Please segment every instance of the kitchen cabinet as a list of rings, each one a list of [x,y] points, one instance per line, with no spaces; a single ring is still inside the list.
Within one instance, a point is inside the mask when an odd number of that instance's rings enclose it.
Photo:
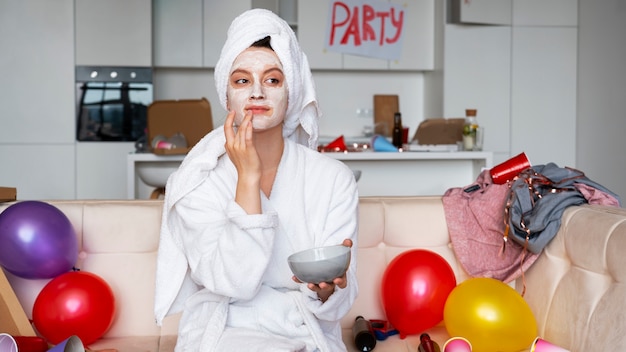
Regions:
[[[578,21],[578,0],[477,0],[448,0],[450,23],[467,24],[502,25],[531,26],[576,26]]]
[[[153,35],[154,39],[153,64],[157,67],[203,67],[203,0],[180,0],[176,1],[166,0],[153,0]]]
[[[550,11],[548,6],[539,1],[519,1],[513,0],[513,26],[445,24],[444,88],[444,115],[450,117],[462,116],[466,108],[478,108],[478,122],[485,127],[485,149],[494,151],[496,164],[520,152],[525,152],[534,164],[554,162],[562,166],[575,166],[576,146],[577,25],[562,26],[563,21],[559,11]],[[558,8],[571,14],[572,9],[571,2],[556,2],[564,5]],[[553,15],[545,17],[538,15],[544,8]],[[542,19],[539,25],[531,24],[531,18]],[[571,18],[566,23],[573,24]]]
[[[0,6],[0,69],[1,75],[0,96],[2,100],[0,107],[0,145],[12,144],[73,143],[75,131],[74,96],[74,61],[73,0],[61,0],[52,2],[45,0],[29,0],[27,1],[3,1]],[[3,175],[3,183],[11,181]],[[0,158],[0,165],[5,169]]]
[[[17,200],[50,199],[75,199],[75,147],[74,143],[61,144],[57,143],[21,144],[8,145],[3,143],[0,146],[0,161],[2,173],[1,182],[2,186],[17,187]]]
[[[578,0],[552,0],[548,1],[542,0],[513,0],[513,25],[518,26],[577,26],[578,22]]]
[[[135,150],[134,142],[78,142],[76,145],[76,199],[124,199],[126,194],[126,163],[127,155]]]
[[[403,43],[402,54],[399,60],[385,60],[333,52],[325,49],[326,27],[329,20],[329,12],[330,0],[311,1],[298,0],[298,37],[302,48],[307,55],[312,69],[319,69],[368,70],[408,70],[417,71],[434,69],[434,0],[422,0],[392,1],[404,5],[405,11],[405,35]]]
[[[510,128],[511,90],[511,27],[505,26],[445,25],[444,60],[444,117],[465,117],[465,109],[472,108],[477,109],[477,118],[479,125],[485,129],[484,150],[490,150],[507,160],[510,149],[510,137],[508,132]]]
[[[226,1],[204,0],[203,18],[204,22],[203,30],[204,42],[204,48],[203,65],[206,67],[215,67],[221,53],[221,49],[226,39],[227,31],[233,19],[245,11],[251,8],[251,0]]]
[[[75,0],[76,65],[107,66],[132,66],[147,67],[152,66],[152,0]]]
[[[310,1],[306,0],[299,0],[297,8],[298,16],[298,37],[301,48],[306,54],[312,69],[341,69],[343,66],[343,54],[326,50],[324,46],[326,29],[325,26],[328,20],[329,0]]]
[[[511,153],[525,151],[534,164],[544,164],[548,162],[554,162],[561,166],[576,166],[577,52],[577,27],[514,27],[512,51],[511,122]]]
[[[479,24],[502,25],[512,25],[512,2],[513,0],[448,0],[450,12],[450,23]]]
[[[252,7],[251,0],[226,1],[204,0],[183,0],[179,1],[161,0],[153,0],[154,12],[153,16],[154,26],[154,67],[170,67],[213,68],[218,61],[228,28],[235,17]]]
[[[461,187],[473,182],[479,174],[483,168],[491,168],[493,161],[493,156],[491,152],[420,152],[386,153],[365,152],[361,153],[327,153],[332,157],[340,160],[353,170],[361,170],[361,176],[358,182],[359,196],[443,195],[447,189],[454,187]]]
[[[39,199],[73,199],[75,195],[75,173],[74,52],[74,30],[73,26],[74,6],[73,0],[29,0],[25,1],[4,1],[0,3],[0,70],[2,77],[0,88],[0,185],[16,187],[18,200]]]
[[[251,0],[251,8],[262,8],[270,10],[277,14],[287,22],[297,34],[298,19],[297,16],[297,0]]]

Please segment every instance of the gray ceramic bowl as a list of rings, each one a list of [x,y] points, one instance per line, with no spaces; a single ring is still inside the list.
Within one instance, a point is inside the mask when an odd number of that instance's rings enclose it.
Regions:
[[[314,248],[295,253],[288,257],[288,263],[293,273],[300,281],[308,283],[332,282],[334,278],[343,276],[347,270],[350,262],[351,253],[350,248],[342,245],[329,246]]]

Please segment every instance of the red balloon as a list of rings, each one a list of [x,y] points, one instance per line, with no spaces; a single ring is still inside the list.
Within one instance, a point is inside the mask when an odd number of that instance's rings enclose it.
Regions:
[[[59,275],[46,284],[37,297],[33,306],[33,321],[36,328],[43,337],[53,344],[58,344],[73,335],[78,336],[85,346],[99,339],[111,326],[115,313],[115,298],[112,290],[104,280],[95,274],[82,271],[74,271]]]
[[[383,306],[389,323],[397,329],[401,338],[414,334],[420,333],[434,326],[443,320],[444,307],[448,296],[456,285],[456,279],[453,270],[445,259],[436,253],[426,250],[416,249],[401,253],[390,262],[383,275],[382,282],[382,296]]]

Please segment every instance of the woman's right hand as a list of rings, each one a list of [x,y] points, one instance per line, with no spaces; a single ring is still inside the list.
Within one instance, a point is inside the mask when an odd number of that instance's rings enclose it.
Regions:
[[[237,187],[235,201],[249,214],[257,214],[261,212],[260,203],[260,195],[261,163],[253,141],[254,136],[252,122],[252,114],[248,111],[236,132],[234,127],[235,111],[230,111],[226,119],[224,126],[225,138],[226,138],[225,147],[227,154],[237,170],[238,176]]]

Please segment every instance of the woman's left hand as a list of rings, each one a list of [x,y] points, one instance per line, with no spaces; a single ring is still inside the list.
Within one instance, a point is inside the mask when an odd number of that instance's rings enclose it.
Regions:
[[[311,290],[316,292],[320,300],[324,303],[334,292],[336,286],[342,289],[346,287],[348,282],[346,273],[341,277],[334,278],[332,282],[322,282],[318,284],[310,283],[307,284],[307,287]],[[352,247],[353,242],[349,239],[345,239],[342,244],[343,245],[348,247]],[[291,278],[296,282],[303,283],[294,276]]]

